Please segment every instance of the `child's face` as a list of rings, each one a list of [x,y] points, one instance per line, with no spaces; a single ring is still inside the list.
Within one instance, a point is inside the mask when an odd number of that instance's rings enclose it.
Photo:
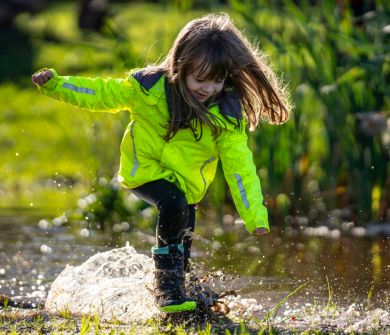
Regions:
[[[189,73],[186,77],[186,84],[188,89],[194,98],[199,101],[204,102],[209,98],[219,93],[222,89],[224,84],[224,80],[212,80],[201,78],[199,76],[199,70],[195,70]]]

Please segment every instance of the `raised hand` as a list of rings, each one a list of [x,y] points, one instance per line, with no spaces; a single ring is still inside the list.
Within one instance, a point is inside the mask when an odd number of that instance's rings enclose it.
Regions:
[[[32,79],[31,77],[33,83],[40,86],[44,85],[45,83],[53,77],[53,73],[50,70],[46,69],[41,71],[40,71],[32,75]]]

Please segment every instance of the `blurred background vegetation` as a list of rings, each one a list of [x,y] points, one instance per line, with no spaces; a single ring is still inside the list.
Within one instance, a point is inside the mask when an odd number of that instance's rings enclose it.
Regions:
[[[64,221],[71,219],[101,228],[129,229],[117,224],[134,219],[147,226],[154,213],[126,191],[120,189],[114,181],[119,159],[119,144],[130,114],[124,111],[117,114],[91,113],[70,107],[40,95],[30,81],[31,74],[42,67],[53,67],[61,74],[124,77],[129,69],[158,61],[165,55],[177,33],[188,20],[210,12],[224,11],[230,14],[239,28],[244,29],[269,57],[276,70],[289,86],[295,107],[291,120],[284,126],[262,125],[249,139],[261,181],[272,224],[300,227],[326,225],[338,228],[346,224],[386,223],[390,221],[390,3],[386,1],[302,1],[281,0],[277,1],[199,0],[123,1],[93,0],[83,1],[3,0],[0,6],[0,183],[0,215],[14,215],[39,212]],[[236,216],[230,195],[220,170],[197,215],[225,223]]]

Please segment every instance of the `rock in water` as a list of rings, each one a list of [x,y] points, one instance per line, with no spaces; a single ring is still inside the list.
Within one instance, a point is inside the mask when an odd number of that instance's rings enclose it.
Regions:
[[[96,315],[102,320],[115,320],[126,323],[135,322],[141,322],[157,316],[161,313],[157,307],[152,293],[154,264],[151,258],[142,254],[138,254],[134,248],[130,246],[121,248],[115,249],[95,255],[79,266],[75,267],[68,265],[54,281],[45,304],[47,310],[54,313],[67,310],[71,314],[81,315],[80,314]]]

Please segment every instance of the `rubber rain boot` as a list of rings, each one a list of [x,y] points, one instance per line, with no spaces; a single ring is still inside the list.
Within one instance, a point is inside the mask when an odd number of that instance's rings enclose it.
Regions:
[[[156,301],[161,310],[165,312],[170,313],[189,311],[196,309],[196,303],[193,299],[186,297],[185,290],[185,277],[184,266],[183,245],[172,244],[165,247],[152,247],[152,253],[155,264],[155,289]]]

